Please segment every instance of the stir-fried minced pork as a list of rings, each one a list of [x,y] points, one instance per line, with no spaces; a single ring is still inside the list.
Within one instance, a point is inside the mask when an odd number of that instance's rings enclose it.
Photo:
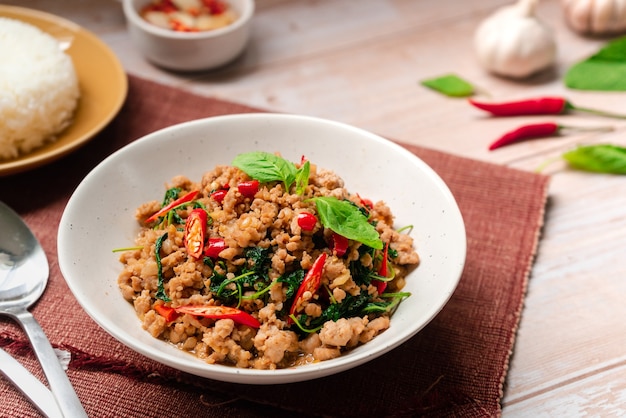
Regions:
[[[332,172],[305,161],[293,164],[273,154],[257,153],[254,159],[282,164],[291,175],[275,179],[257,178],[254,168],[236,159],[232,166],[218,166],[203,175],[199,183],[180,175],[172,179],[161,201],[146,202],[137,209],[136,217],[141,227],[133,248],[124,251],[119,258],[124,267],[117,280],[123,297],[131,302],[146,331],[156,338],[165,340],[209,363],[225,364],[243,368],[276,369],[336,358],[353,348],[370,341],[388,328],[395,307],[409,294],[402,291],[407,275],[419,262],[411,236],[394,229],[392,211],[381,201],[374,203],[346,189],[342,179]]]

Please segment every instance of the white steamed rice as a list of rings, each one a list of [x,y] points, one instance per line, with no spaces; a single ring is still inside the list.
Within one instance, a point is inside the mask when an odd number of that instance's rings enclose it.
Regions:
[[[14,158],[31,151],[47,142],[56,140],[56,136],[71,123],[80,95],[77,76],[71,58],[62,51],[59,44],[54,38],[31,25],[12,19],[0,17],[0,50],[2,54],[0,61],[0,160]]]

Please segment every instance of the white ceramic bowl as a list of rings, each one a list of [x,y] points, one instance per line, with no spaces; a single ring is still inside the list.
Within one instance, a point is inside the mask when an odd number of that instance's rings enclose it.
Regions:
[[[196,375],[223,381],[254,384],[270,384],[300,381],[330,375],[364,363],[393,349],[415,335],[441,310],[457,286],[465,261],[466,242],[464,224],[459,210],[451,193],[440,177],[419,158],[398,145],[366,131],[336,122],[304,116],[269,114],[242,114],[216,117],[184,123],[155,132],[126,146],[103,161],[82,181],[67,204],[59,226],[58,253],[60,268],[72,292],[84,309],[99,325],[120,341],[143,355],[170,366]],[[390,328],[373,340],[338,358],[304,366],[273,371],[241,369],[220,365],[211,365],[152,336],[142,328],[132,306],[122,296],[116,281],[122,267],[113,249],[132,245],[139,228],[134,217],[135,209],[143,203],[162,196],[165,183],[180,173],[195,180],[216,165],[229,164],[237,154],[256,150],[281,153],[287,159],[298,162],[303,154],[313,163],[336,172],[344,179],[347,189],[374,200],[385,200],[396,216],[396,227],[413,225],[412,233],[422,263],[408,276],[404,290],[413,294],[402,302],[392,318]]]
[[[181,71],[196,71],[212,69],[224,65],[233,60],[243,52],[249,40],[250,32],[250,25],[255,6],[254,0],[224,0],[239,16],[237,20],[228,26],[215,30],[190,33],[179,32],[158,27],[146,21],[140,16],[139,11],[151,0],[123,0],[123,9],[127,22],[127,26],[130,37],[136,48],[150,61],[159,66],[170,70]]]

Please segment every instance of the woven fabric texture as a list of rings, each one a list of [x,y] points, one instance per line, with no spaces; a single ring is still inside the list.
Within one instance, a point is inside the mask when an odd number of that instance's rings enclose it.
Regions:
[[[466,224],[468,247],[466,265],[458,287],[449,302],[434,320],[413,338],[398,348],[364,365],[343,373],[313,381],[286,385],[256,386],[217,382],[189,375],[156,363],[123,346],[95,324],[81,308],[67,287],[58,267],[56,237],[62,211],[77,184],[106,156],[143,135],[176,123],[209,116],[263,111],[226,101],[196,95],[129,75],[129,96],[120,113],[106,129],[82,148],[61,160],[29,172],[0,179],[0,199],[20,213],[43,244],[51,266],[49,284],[42,298],[31,310],[46,332],[53,345],[73,353],[68,374],[90,417],[126,417],[185,416],[216,417],[320,415],[329,416],[434,416],[475,417],[500,416],[504,382],[522,310],[526,288],[543,221],[548,185],[547,177],[401,143],[431,166],[446,182],[457,200]],[[45,379],[22,330],[10,318],[0,317],[0,346],[12,354],[45,383]],[[4,377],[0,377],[0,416],[37,417],[39,413]]]

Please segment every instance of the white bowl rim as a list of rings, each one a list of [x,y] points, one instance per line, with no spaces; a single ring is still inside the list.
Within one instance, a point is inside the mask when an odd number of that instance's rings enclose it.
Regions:
[[[224,27],[207,31],[191,32],[182,32],[161,28],[146,21],[140,16],[137,10],[134,6],[134,0],[122,0],[124,12],[127,18],[131,20],[131,23],[139,27],[143,30],[156,36],[170,39],[185,40],[198,40],[214,38],[235,31],[249,22],[254,14],[255,6],[254,0],[241,0],[244,6],[242,12],[234,22]]]
[[[201,377],[235,383],[256,384],[279,384],[310,380],[335,374],[361,365],[394,349],[419,333],[446,305],[458,285],[465,265],[466,245],[465,228],[460,211],[448,187],[434,170],[414,154],[398,144],[365,130],[344,123],[316,117],[290,114],[268,113],[243,113],[210,117],[185,122],[167,127],[148,134],[130,143],[108,156],[89,173],[78,186],[66,207],[60,221],[57,242],[60,269],[70,289],[88,315],[104,330],[131,349],[158,362]],[[303,366],[291,368],[272,370],[243,369],[219,364],[207,364],[187,353],[189,358],[171,357],[139,342],[126,338],[129,334],[124,328],[111,321],[102,319],[77,296],[80,291],[76,279],[70,277],[71,265],[73,261],[65,258],[64,251],[68,241],[66,236],[71,228],[63,228],[71,223],[68,214],[74,195],[82,189],[103,166],[113,161],[127,150],[143,146],[157,137],[163,138],[176,131],[190,126],[236,119],[287,120],[297,120],[328,124],[359,133],[379,142],[384,142],[412,159],[429,178],[437,183],[438,188],[453,205],[447,208],[454,218],[460,221],[458,235],[458,252],[464,254],[455,265],[455,278],[445,290],[445,296],[440,304],[429,315],[417,329],[394,340],[384,342],[384,346],[376,352],[365,350],[354,350],[337,358]]]

